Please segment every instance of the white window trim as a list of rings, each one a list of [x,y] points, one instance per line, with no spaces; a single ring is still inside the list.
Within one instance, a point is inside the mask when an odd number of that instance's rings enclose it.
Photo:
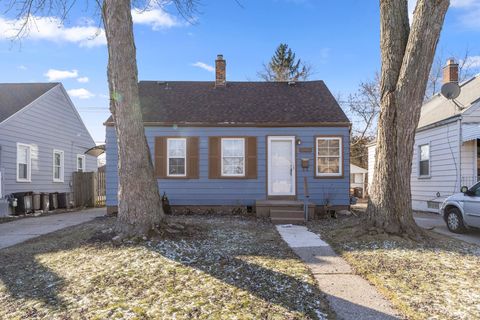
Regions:
[[[17,143],[17,147],[16,166],[16,181],[19,182],[31,182],[31,166],[32,168],[31,159],[31,154],[32,146],[28,144],[21,143]],[[27,179],[20,178],[19,175],[18,165],[20,164],[18,156],[18,151],[19,147],[24,147],[28,148],[27,163]]]
[[[85,172],[86,168],[86,156],[81,154],[77,154],[76,159],[76,167],[77,167],[76,171],[79,172],[78,159],[82,158],[80,159],[84,160],[82,162],[83,165],[82,172]]]
[[[431,148],[430,143],[424,143],[418,145],[418,177],[423,179],[427,178],[431,178]],[[423,147],[424,146],[428,146],[429,155],[428,160],[428,175],[422,175],[420,171],[420,162],[422,161],[421,158],[421,147]]]
[[[65,167],[64,158],[64,150],[54,149],[52,155],[52,170],[53,182],[64,182],[64,171]],[[60,154],[60,179],[56,179],[55,176],[55,170],[56,166],[55,161],[55,154],[58,154],[56,153]]]
[[[167,157],[166,165],[167,167],[167,176],[170,177],[186,177],[187,175],[187,139],[185,138],[167,138],[167,151],[166,149]],[[175,140],[181,140],[185,142],[185,148],[184,163],[185,167],[184,174],[170,174],[169,165],[169,159],[171,158],[176,159],[183,158],[181,157],[170,157],[169,154],[169,148],[170,142]]]
[[[245,145],[245,138],[221,138],[221,176],[224,177],[245,177],[246,174],[245,169],[246,156]],[[224,174],[224,166],[223,157],[224,159],[223,153],[223,149],[224,141],[231,141],[233,140],[240,140],[242,141],[243,153],[243,161],[242,174]],[[235,158],[239,157],[240,156],[235,156]]]
[[[315,157],[315,172],[317,177],[339,177],[343,176],[343,138],[341,137],[316,137],[315,142],[315,148],[316,152]],[[339,142],[339,172],[337,173],[323,173],[319,172],[318,160],[319,158],[319,152],[318,141],[321,140],[338,140]]]

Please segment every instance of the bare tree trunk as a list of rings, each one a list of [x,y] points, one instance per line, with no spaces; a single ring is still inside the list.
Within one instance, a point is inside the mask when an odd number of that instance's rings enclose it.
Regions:
[[[407,0],[380,0],[381,22],[381,46],[382,60],[381,83],[381,109],[378,127],[375,170],[367,213],[370,221],[375,227],[393,234],[406,234],[414,236],[422,233],[414,221],[412,212],[410,183],[415,131],[418,124],[422,104],[428,78],[445,15],[449,5],[449,0],[418,0],[411,29],[408,22]]]
[[[104,0],[102,13],[108,45],[109,58],[108,63],[108,76],[110,95],[110,110],[113,116],[116,130],[119,160],[118,165],[119,184],[118,199],[119,204],[116,231],[125,236],[141,236],[145,235],[164,219],[164,215],[161,204],[161,200],[145,135],[139,100],[138,83],[138,77],[131,11],[131,0]]]

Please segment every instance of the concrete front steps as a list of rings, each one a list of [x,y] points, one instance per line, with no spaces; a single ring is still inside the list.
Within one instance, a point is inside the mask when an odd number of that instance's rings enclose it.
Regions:
[[[275,209],[271,209],[270,212],[270,217],[271,221],[275,224],[303,224],[305,221],[304,213],[303,210],[289,210],[281,209],[283,210]]]
[[[302,224],[305,222],[304,209],[304,205],[303,201],[291,200],[263,200],[259,201],[256,201],[256,213],[257,217],[269,217],[274,224]],[[309,215],[309,219],[314,217],[315,204],[309,203],[308,206]]]

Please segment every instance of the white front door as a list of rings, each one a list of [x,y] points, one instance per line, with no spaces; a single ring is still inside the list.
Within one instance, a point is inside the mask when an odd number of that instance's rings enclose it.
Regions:
[[[268,195],[273,196],[288,196],[295,195],[295,137],[283,136],[272,136],[268,138]]]

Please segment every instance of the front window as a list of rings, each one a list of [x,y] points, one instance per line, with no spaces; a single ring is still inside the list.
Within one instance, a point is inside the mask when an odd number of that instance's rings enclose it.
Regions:
[[[60,150],[54,150],[53,153],[53,181],[56,182],[63,182],[64,180],[64,152]]]
[[[167,141],[167,157],[168,155],[167,164],[167,170],[168,176],[186,176],[186,153],[187,155],[186,146],[186,138],[168,138]]]
[[[419,175],[422,176],[429,176],[430,174],[429,170],[430,168],[430,162],[429,164],[430,158],[430,148],[429,144],[424,144],[426,145],[422,145],[419,147],[420,151],[419,170]]]
[[[222,138],[221,143],[221,171],[222,175],[227,177],[232,176],[245,176],[245,138]]]
[[[24,144],[17,144],[17,181],[26,182],[31,182],[31,146]]]
[[[77,172],[85,172],[85,155],[77,155]]]
[[[317,176],[342,176],[342,169],[341,165],[342,161],[342,139],[339,137],[322,137],[316,139],[317,155],[316,154],[317,160],[316,172]]]

